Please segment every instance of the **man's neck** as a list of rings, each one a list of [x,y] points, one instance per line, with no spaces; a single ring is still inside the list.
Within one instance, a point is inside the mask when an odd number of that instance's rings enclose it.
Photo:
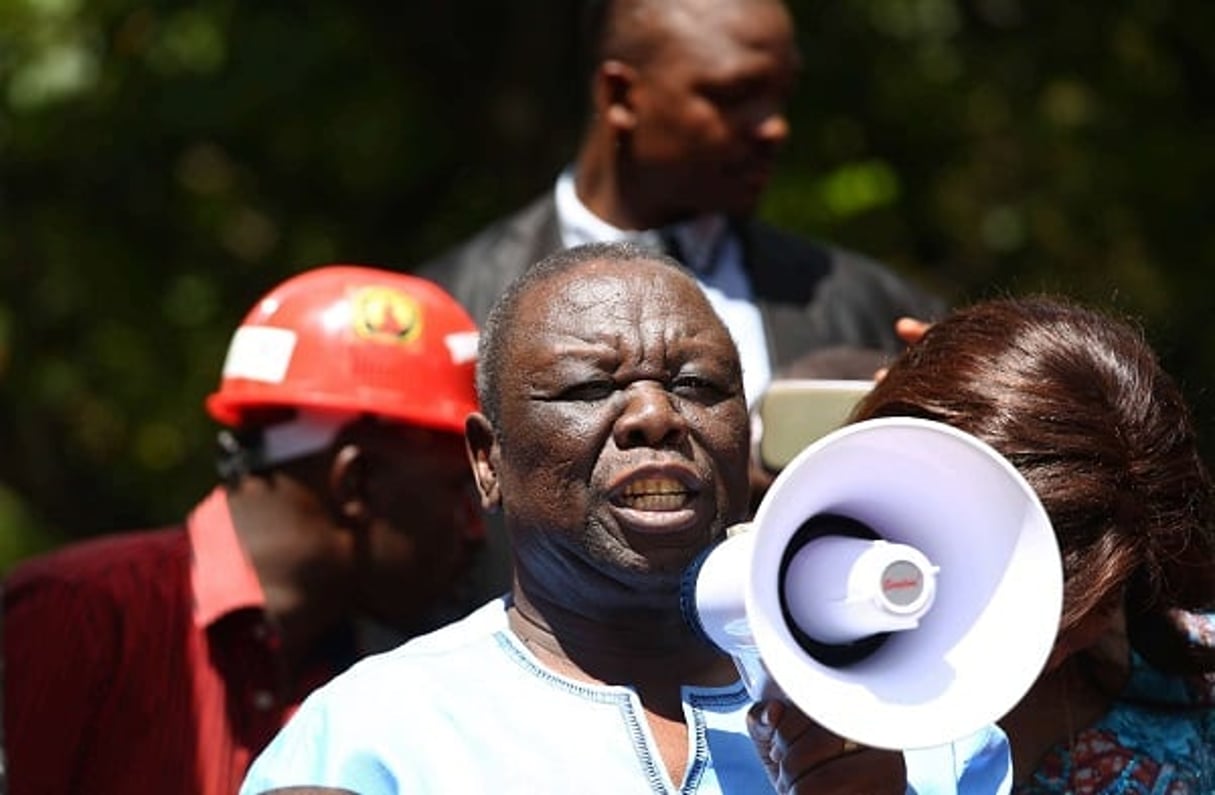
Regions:
[[[256,478],[248,478],[229,498],[233,522],[262,585],[267,616],[280,635],[282,653],[292,667],[303,664],[318,640],[341,622],[347,605],[340,593],[337,565],[331,564],[330,576],[315,577],[316,564],[298,550],[312,546],[304,540],[312,537],[302,528],[311,526],[313,534],[324,532],[321,527],[313,527],[315,520],[283,503],[281,492],[295,488],[294,484],[279,481],[276,489],[270,490]],[[305,578],[300,571],[306,568],[313,572],[312,578]]]
[[[687,219],[691,215],[676,213],[654,190],[642,187],[646,180],[627,174],[627,168],[618,157],[612,142],[589,141],[579,153],[574,165],[576,195],[584,207],[605,223],[624,231],[641,231],[658,229]]]
[[[580,151],[573,167],[574,185],[577,198],[584,207],[605,223],[622,230],[646,229],[621,201],[616,175],[608,159],[599,154],[601,148],[588,141]]]
[[[692,632],[676,608],[665,612],[641,609],[631,612],[624,610],[590,615],[550,602],[533,602],[517,585],[507,619],[516,636],[543,662],[558,672],[576,679],[605,684],[629,685],[641,690],[672,692],[677,696],[681,685],[725,686],[737,680],[737,672],[728,658]]]

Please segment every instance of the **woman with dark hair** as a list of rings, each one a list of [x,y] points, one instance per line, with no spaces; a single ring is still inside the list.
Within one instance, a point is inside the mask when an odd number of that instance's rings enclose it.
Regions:
[[[1191,417],[1177,384],[1165,373],[1140,330],[1124,320],[1053,298],[988,300],[958,311],[936,324],[901,356],[853,414],[854,421],[885,416],[914,416],[944,422],[984,440],[1010,460],[1037,492],[1051,518],[1063,556],[1065,573],[1064,606],[1055,649],[1045,670],[1023,700],[1000,722],[1011,740],[1017,793],[1215,793],[1215,543],[1211,481],[1199,453]]]

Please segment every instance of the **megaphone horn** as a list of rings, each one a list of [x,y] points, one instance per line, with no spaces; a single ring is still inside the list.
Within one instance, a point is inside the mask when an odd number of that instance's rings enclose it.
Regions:
[[[1037,678],[1053,646],[1062,604],[1062,565],[1050,520],[1032,488],[1007,460],[979,439],[945,424],[914,418],[880,418],[845,426],[804,449],[775,479],[746,532],[736,532],[690,567],[685,578],[685,613],[710,641],[733,657],[753,698],[784,697],[831,731],[870,746],[892,749],[922,748],[956,741],[999,719],[1016,704]]]

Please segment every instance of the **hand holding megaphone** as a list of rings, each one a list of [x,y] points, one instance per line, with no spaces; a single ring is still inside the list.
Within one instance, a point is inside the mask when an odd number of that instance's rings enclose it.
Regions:
[[[907,749],[943,745],[978,731],[1004,715],[1023,696],[1045,663],[1055,638],[1062,601],[1062,568],[1051,524],[1036,495],[1012,465],[983,442],[948,425],[911,418],[883,418],[844,427],[808,447],[782,471],[762,501],[751,525],[737,528],[688,573],[685,611],[707,638],[733,658],[753,699],[786,698],[833,733],[878,748]]]
[[[902,753],[871,748],[837,736],[813,722],[792,704],[776,700],[756,703],[747,715],[748,730],[776,791],[782,795],[805,793],[809,795],[853,794],[859,792],[869,795],[904,795],[907,791],[907,766]]]

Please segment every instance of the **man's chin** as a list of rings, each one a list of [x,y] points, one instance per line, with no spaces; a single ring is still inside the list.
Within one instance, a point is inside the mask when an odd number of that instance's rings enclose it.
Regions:
[[[760,182],[745,182],[733,193],[731,207],[726,211],[729,216],[740,218],[746,218],[755,214],[766,192],[769,183],[766,179]]]
[[[741,188],[725,193],[715,201],[703,203],[699,215],[720,214],[732,220],[744,220],[753,216],[758,209],[760,196],[754,195]]]

